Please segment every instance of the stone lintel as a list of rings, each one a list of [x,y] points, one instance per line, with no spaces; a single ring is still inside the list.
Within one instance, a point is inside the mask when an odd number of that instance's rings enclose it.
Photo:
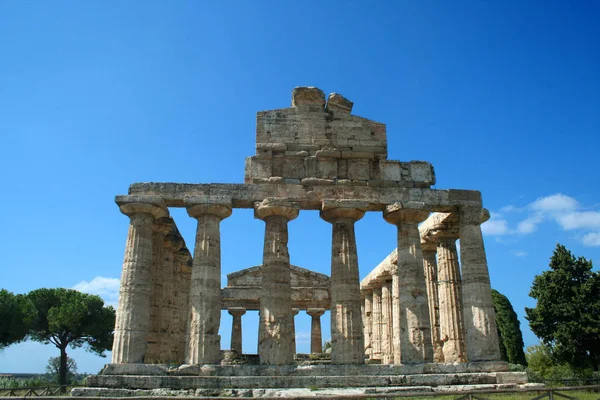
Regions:
[[[125,201],[129,198],[151,197],[161,199],[169,207],[184,207],[198,199],[204,201],[208,199],[217,202],[229,198],[234,208],[254,208],[254,204],[270,197],[284,197],[298,206],[303,210],[321,210],[323,199],[346,199],[351,198],[368,203],[367,211],[384,211],[387,206],[397,201],[401,202],[418,201],[425,203],[432,211],[445,212],[456,212],[458,207],[467,206],[481,207],[481,194],[477,191],[452,189],[448,190],[441,190],[426,188],[383,187],[370,186],[352,187],[336,185],[319,185],[307,187],[300,185],[274,184],[191,184],[169,183],[137,183],[130,186],[129,191],[129,196],[117,196],[117,201]]]
[[[397,247],[376,267],[362,280],[360,284],[361,290],[372,291],[374,288],[381,287],[384,281],[397,274]]]
[[[268,217],[273,216],[283,216],[289,221],[295,219],[299,213],[299,208],[291,202],[285,198],[275,197],[269,197],[260,202],[256,202],[254,209],[255,210],[254,214],[255,218],[263,220]]]

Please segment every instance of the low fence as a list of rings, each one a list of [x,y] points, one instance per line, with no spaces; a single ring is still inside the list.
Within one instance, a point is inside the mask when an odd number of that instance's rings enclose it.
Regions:
[[[0,397],[29,397],[50,396],[54,396],[69,395],[71,391],[77,385],[53,385],[51,386],[27,387],[4,388],[0,388]]]

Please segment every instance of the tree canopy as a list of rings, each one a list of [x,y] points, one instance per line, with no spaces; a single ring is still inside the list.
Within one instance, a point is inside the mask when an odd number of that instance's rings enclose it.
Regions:
[[[497,291],[492,289],[492,297],[494,305],[499,336],[500,348],[504,359],[510,363],[516,364],[527,365],[524,349],[524,343],[520,326],[520,322],[508,298]]]
[[[23,340],[26,336],[29,330],[32,321],[35,315],[35,309],[25,295],[16,295],[4,289],[0,290],[0,349]]]
[[[59,288],[55,289],[47,289],[43,288],[29,292],[27,296],[35,308],[36,315],[31,324],[29,335],[30,339],[46,344],[51,343],[60,349],[60,366],[59,383],[64,386],[67,382],[67,347],[78,348],[83,346],[87,350],[104,357],[104,351],[110,349],[112,345],[115,316],[115,312],[112,306],[105,307],[103,301],[99,296],[82,293],[75,290]]]
[[[590,367],[597,371],[600,363],[600,273],[592,271],[592,262],[582,257],[577,258],[563,246],[558,244],[550,260],[550,269],[535,277],[529,295],[538,301],[534,308],[526,308],[526,316],[532,330],[549,350],[553,358],[558,362],[565,362],[576,368],[585,368]]]

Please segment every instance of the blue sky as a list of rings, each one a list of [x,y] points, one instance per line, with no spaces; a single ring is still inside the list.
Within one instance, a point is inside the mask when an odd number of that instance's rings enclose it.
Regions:
[[[433,1],[225,2],[36,2],[0,1],[0,167],[2,181],[0,201],[4,214],[0,238],[0,287],[19,293],[42,287],[74,287],[101,295],[115,304],[128,223],[113,201],[115,194],[126,194],[129,183],[147,181],[243,183],[244,159],[254,153],[255,112],[289,106],[293,87],[314,84],[328,93],[338,91],[356,103],[352,113],[387,124],[390,160],[428,160],[435,166],[438,188],[479,189],[494,218],[483,226],[493,287],[508,296],[520,316],[527,346],[537,342],[523,317],[525,307],[535,304],[527,295],[534,276],[545,269],[556,243],[562,243],[578,255],[596,260],[600,254],[600,196],[596,166],[600,137],[600,8],[597,2],[532,1],[528,2]],[[264,222],[253,219],[251,210],[236,210],[222,225],[223,275],[261,263]],[[291,263],[328,274],[330,270],[331,227],[314,212],[304,212],[290,224]],[[356,224],[361,277],[365,275],[395,247],[395,229],[373,212]],[[0,372],[42,372],[48,358],[59,354],[53,347],[24,342],[0,353]],[[70,352],[83,372],[97,372],[107,360],[79,351]],[[171,211],[189,246],[193,247],[195,223],[182,209]],[[256,315],[249,313],[244,320],[244,351],[256,352]],[[302,313],[296,318],[299,351],[309,351],[309,317]],[[223,347],[229,346],[230,318],[224,315],[222,326]]]

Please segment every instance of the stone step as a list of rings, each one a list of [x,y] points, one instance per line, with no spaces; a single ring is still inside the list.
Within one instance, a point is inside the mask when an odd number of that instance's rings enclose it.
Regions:
[[[91,376],[87,378],[87,385],[91,387],[133,389],[143,389],[168,388],[174,390],[208,388],[216,389],[233,388],[245,389],[262,388],[307,388],[311,387],[322,388],[409,386],[471,385],[478,384],[525,383],[527,378],[525,373],[493,373],[424,374],[404,375],[355,375],[333,376],[172,376],[143,376],[103,375]]]

